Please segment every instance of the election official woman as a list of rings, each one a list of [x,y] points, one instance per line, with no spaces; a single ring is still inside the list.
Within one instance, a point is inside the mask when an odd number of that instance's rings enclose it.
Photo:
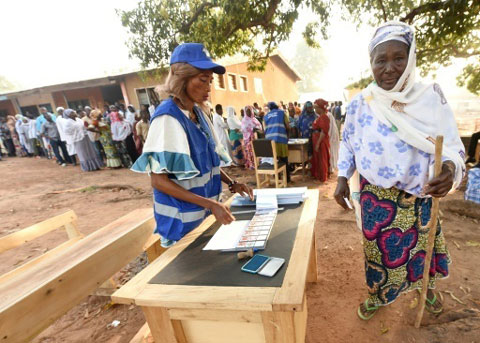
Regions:
[[[184,43],[175,48],[171,56],[169,74],[161,90],[166,99],[156,109],[152,117],[148,136],[141,155],[132,167],[133,171],[150,174],[151,182],[154,192],[154,211],[156,222],[156,232],[160,234],[162,246],[169,247],[198,226],[208,214],[213,214],[220,223],[229,224],[235,219],[227,206],[219,202],[219,197],[222,190],[221,182],[228,184],[230,191],[253,197],[252,190],[247,186],[233,180],[220,169],[220,159],[228,165],[231,161],[228,154],[215,135],[212,124],[206,114],[204,103],[208,100],[214,73],[225,74],[225,68],[213,62],[202,44],[196,43]]]

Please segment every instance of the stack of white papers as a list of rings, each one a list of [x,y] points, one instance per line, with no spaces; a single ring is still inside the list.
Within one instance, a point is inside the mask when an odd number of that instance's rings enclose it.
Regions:
[[[259,192],[256,196],[256,209],[257,211],[266,210],[274,210],[278,208],[277,196],[275,194]]]
[[[292,188],[278,188],[258,189],[254,190],[254,194],[257,198],[257,203],[259,196],[265,197],[266,196],[270,196],[274,195],[277,199],[277,204],[280,205],[297,204],[304,201],[306,192],[308,187],[294,187]]]

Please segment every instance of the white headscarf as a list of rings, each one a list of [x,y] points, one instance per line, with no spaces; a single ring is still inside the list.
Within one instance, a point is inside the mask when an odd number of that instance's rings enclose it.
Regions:
[[[458,187],[462,179],[465,168],[463,157],[463,146],[459,137],[457,128],[453,113],[448,105],[438,84],[423,84],[415,82],[416,52],[416,45],[413,28],[403,23],[392,21],[384,24],[378,28],[369,46],[370,55],[376,46],[387,41],[394,40],[402,41],[410,46],[407,67],[395,86],[390,90],[384,90],[374,82],[362,91],[363,96],[371,108],[373,113],[379,121],[388,126],[403,141],[420,150],[431,154],[435,153],[435,136],[444,134],[443,160],[451,160],[456,165],[456,172],[454,184],[454,188]],[[432,166],[429,172],[430,178],[434,175]]]
[[[236,130],[234,129],[241,130],[241,123],[240,121],[235,114],[235,111],[233,107],[232,106],[228,106],[226,109],[227,115],[227,123],[230,130]]]

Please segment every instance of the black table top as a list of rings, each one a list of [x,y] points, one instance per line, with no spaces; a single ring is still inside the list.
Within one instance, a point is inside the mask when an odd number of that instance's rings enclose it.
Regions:
[[[298,205],[281,205],[286,209],[278,213],[265,249],[256,253],[273,257],[280,257],[285,259],[285,264],[273,278],[242,272],[241,268],[248,260],[237,261],[237,252],[206,251],[202,250],[221,225],[219,223],[215,223],[185,249],[148,283],[153,284],[181,285],[200,286],[229,286],[252,287],[281,287],[292,251],[300,218],[303,210],[303,204]],[[252,218],[254,213],[235,215],[237,220],[248,220]],[[250,208],[244,207],[231,207],[232,212],[245,210]]]

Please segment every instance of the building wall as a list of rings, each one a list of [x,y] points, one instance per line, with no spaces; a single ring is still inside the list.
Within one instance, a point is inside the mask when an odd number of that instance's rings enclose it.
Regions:
[[[13,104],[11,101],[12,100],[3,100],[5,101],[0,101],[0,111],[6,111],[7,113],[7,115],[13,115],[17,114],[17,113]]]
[[[139,102],[136,91],[137,88],[146,88],[155,87],[164,83],[165,82],[166,74],[162,75],[153,76],[141,75],[138,73],[130,74],[125,76],[124,80],[127,93],[128,99],[131,105],[132,105],[137,109],[139,109]]]
[[[68,102],[69,101],[73,101],[78,100],[88,99],[92,108],[103,108],[104,101],[100,87],[91,87],[87,88],[83,88],[63,91]]]
[[[251,105],[256,101],[261,107],[269,101],[274,101],[278,102],[282,99],[285,104],[291,101],[295,101],[299,98],[296,88],[296,82],[282,65],[270,59],[264,72],[251,72],[247,70],[247,63],[243,63],[227,66],[225,76],[225,90],[218,89],[212,84],[211,101],[213,105],[220,104],[225,108],[227,106],[233,106],[236,110],[238,114],[245,105]],[[228,73],[233,73],[237,76],[238,91],[231,90],[228,80]],[[262,79],[262,84],[263,92],[259,94],[255,92],[254,78]],[[240,87],[240,80],[239,76],[247,76],[247,92],[242,91]]]
[[[21,107],[28,106],[34,106],[42,104],[50,103],[53,109],[54,105],[53,99],[51,93],[35,93],[37,94],[19,96],[17,99]]]

